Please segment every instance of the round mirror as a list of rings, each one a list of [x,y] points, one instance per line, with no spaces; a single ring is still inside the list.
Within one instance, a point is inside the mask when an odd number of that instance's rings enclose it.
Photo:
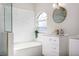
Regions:
[[[54,11],[53,12],[53,19],[56,23],[60,23],[64,21],[66,17],[67,13],[65,8],[61,7],[57,8],[56,7]]]

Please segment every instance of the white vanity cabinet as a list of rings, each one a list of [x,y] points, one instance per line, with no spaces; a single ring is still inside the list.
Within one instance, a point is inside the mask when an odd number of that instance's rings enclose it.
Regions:
[[[69,42],[69,55],[72,56],[79,56],[79,38],[72,38],[74,39],[70,39]]]
[[[42,48],[43,52],[42,50],[43,54],[43,55],[48,56],[64,56],[69,55],[67,54],[68,50],[67,47],[68,49],[68,43],[67,45],[68,41],[67,38],[64,36],[61,37],[57,36],[43,36],[41,37],[42,41]]]

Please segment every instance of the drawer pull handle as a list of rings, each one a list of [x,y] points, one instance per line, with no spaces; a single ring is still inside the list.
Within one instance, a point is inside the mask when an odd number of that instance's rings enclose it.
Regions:
[[[52,48],[55,49],[57,48]]]
[[[48,40],[53,40],[51,38]]]
[[[52,40],[55,41],[57,40]]]

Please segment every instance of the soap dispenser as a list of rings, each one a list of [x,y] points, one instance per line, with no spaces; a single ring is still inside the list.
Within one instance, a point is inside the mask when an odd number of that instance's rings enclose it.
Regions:
[[[60,35],[64,35],[64,33],[63,29],[60,29]]]
[[[56,29],[56,35],[59,35],[59,29]]]

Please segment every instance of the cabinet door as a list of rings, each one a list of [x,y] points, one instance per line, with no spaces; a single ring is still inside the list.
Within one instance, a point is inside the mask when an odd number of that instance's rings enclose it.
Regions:
[[[45,55],[49,54],[48,53],[49,48],[48,44],[49,46],[48,41],[48,37],[47,36],[43,36],[42,38],[41,36],[42,42],[42,51],[43,49],[42,53]]]
[[[77,39],[70,39],[69,42],[69,55],[74,56],[79,56],[79,40]]]

